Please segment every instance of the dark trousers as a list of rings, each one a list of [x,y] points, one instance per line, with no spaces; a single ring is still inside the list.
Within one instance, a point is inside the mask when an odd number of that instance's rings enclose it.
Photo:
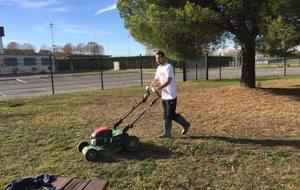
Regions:
[[[170,100],[162,100],[163,112],[164,116],[164,120],[168,119],[170,120],[174,120],[176,121],[178,117],[178,113],[177,115],[176,110],[177,98]]]
[[[182,126],[182,130],[181,134],[184,135],[187,131],[190,126],[190,123],[180,114],[176,113],[176,110],[177,98],[174,99],[170,100],[162,100],[163,111],[164,115],[164,135],[162,136],[167,136],[168,138],[171,134],[172,126],[172,120],[173,120]]]

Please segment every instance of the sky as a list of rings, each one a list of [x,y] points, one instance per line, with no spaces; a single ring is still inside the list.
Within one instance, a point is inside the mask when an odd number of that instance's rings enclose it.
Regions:
[[[53,23],[53,36],[54,44],[62,46],[67,43],[71,43],[75,45],[82,43],[86,44],[90,41],[95,41],[104,47],[105,54],[114,56],[143,55],[146,53],[146,48],[131,37],[128,30],[124,26],[123,22],[116,7],[117,0],[0,0],[0,26],[4,26],[5,34],[3,41],[4,46],[13,41],[20,43],[29,43],[35,46],[37,52],[43,44],[51,48],[52,42],[50,23]]]

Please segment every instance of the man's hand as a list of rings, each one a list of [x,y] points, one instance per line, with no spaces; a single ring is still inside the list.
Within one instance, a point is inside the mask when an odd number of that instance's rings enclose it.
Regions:
[[[146,91],[150,91],[151,89],[151,87],[150,86],[146,86],[145,89]]]
[[[150,90],[155,93],[158,92],[158,87],[146,86],[145,89],[146,91],[150,91]]]
[[[158,87],[151,87],[151,91],[155,93],[158,92]]]

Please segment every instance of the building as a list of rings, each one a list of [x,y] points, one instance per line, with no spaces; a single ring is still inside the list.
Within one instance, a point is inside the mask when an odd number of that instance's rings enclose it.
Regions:
[[[49,73],[51,70],[50,63],[50,59],[49,56],[31,55],[2,55],[4,54],[0,55],[0,75],[7,75],[22,74],[43,73]],[[55,68],[53,63],[52,66],[52,71],[55,72]]]
[[[2,37],[4,37],[4,27],[0,27],[0,75],[7,75],[22,74],[43,73],[47,73],[51,71],[51,69],[50,65],[52,65],[52,71],[55,72],[55,69],[54,64],[50,64],[50,57],[47,55],[41,56],[43,55],[5,55],[5,54],[2,41]]]

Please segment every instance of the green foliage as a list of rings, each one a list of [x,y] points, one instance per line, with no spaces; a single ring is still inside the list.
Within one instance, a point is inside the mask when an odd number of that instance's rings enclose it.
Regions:
[[[155,175],[155,171],[157,166],[155,162],[156,161],[150,158],[149,158],[147,159],[146,159],[137,164],[137,165],[134,171],[134,175],[137,176],[141,176],[141,177],[145,176],[147,177],[154,173]]]
[[[221,157],[221,158],[217,160],[217,164],[228,169],[235,168],[236,168],[241,165],[240,161],[236,159],[228,160],[223,157]]]
[[[168,1],[154,0],[147,1],[139,0],[134,1],[130,0],[118,0],[118,7],[121,17],[124,18],[126,28],[128,28],[133,36],[139,41],[148,46],[165,50],[171,54],[183,57],[194,57],[202,53],[207,48],[219,44],[224,33],[228,32],[234,35],[239,42],[244,42],[246,38],[254,40],[258,35],[270,36],[274,34],[269,30],[276,25],[283,26],[295,27],[299,28],[299,9],[296,0],[277,0],[273,1],[267,0],[254,0],[250,1],[244,0],[235,0],[227,1],[223,0],[201,1],[190,0],[180,1],[166,0]],[[279,15],[283,15],[284,19],[280,18],[276,21],[275,17]],[[267,31],[265,27],[271,25],[274,25]],[[291,30],[285,30],[287,33]],[[270,32],[264,33],[266,31]]]
[[[214,153],[215,146],[211,143],[207,144],[193,144],[187,147],[187,153],[192,155],[195,156],[203,155],[208,156]]]
[[[266,1],[259,1],[257,0],[248,2],[240,0],[232,1],[216,0],[218,1],[160,1],[156,0],[144,1],[119,0],[118,5],[121,17],[125,19],[125,25],[136,39],[148,46],[162,49],[173,55],[181,57],[193,57],[203,54],[207,48],[221,43],[221,39],[224,33],[229,32],[237,36],[239,40],[248,32],[250,36],[255,36],[258,32],[256,24],[259,19],[259,13]]]
[[[279,161],[284,159],[286,156],[287,155],[283,152],[263,152],[262,154],[262,158],[269,160],[275,161]]]
[[[218,19],[218,15],[208,8],[204,8],[192,2],[187,2],[183,3],[176,1],[137,1],[119,1],[118,6],[121,15],[125,20],[125,25],[130,31],[133,36],[139,41],[150,47],[157,48],[167,51],[173,58],[178,58],[195,57],[202,54],[202,48],[207,48],[211,44],[219,42],[221,37],[222,30],[211,27],[207,27],[207,25],[211,24]]]
[[[172,58],[194,58],[207,53],[208,49],[220,45],[224,36],[231,37],[238,41],[242,49],[243,63],[241,81],[244,85],[242,86],[255,87],[255,56],[256,40],[258,36],[263,39],[272,34],[271,30],[266,27],[268,24],[265,18],[270,17],[274,20],[274,16],[283,15],[284,25],[300,28],[299,18],[300,18],[298,0],[207,0],[200,1],[194,0],[185,0],[181,1],[177,0],[119,0],[117,5],[120,12],[120,16],[124,19],[125,26],[136,40],[151,48],[165,50]],[[295,35],[290,30],[283,30],[288,33],[287,37]]]
[[[285,57],[289,55],[294,51],[295,51],[295,46],[299,45],[300,43],[300,34],[296,27],[293,24],[285,22],[284,18],[281,16],[276,17],[278,18],[273,19],[269,17],[266,20],[266,27],[265,36],[259,40],[258,41],[259,48],[258,49],[263,52],[267,53],[273,56]]]

